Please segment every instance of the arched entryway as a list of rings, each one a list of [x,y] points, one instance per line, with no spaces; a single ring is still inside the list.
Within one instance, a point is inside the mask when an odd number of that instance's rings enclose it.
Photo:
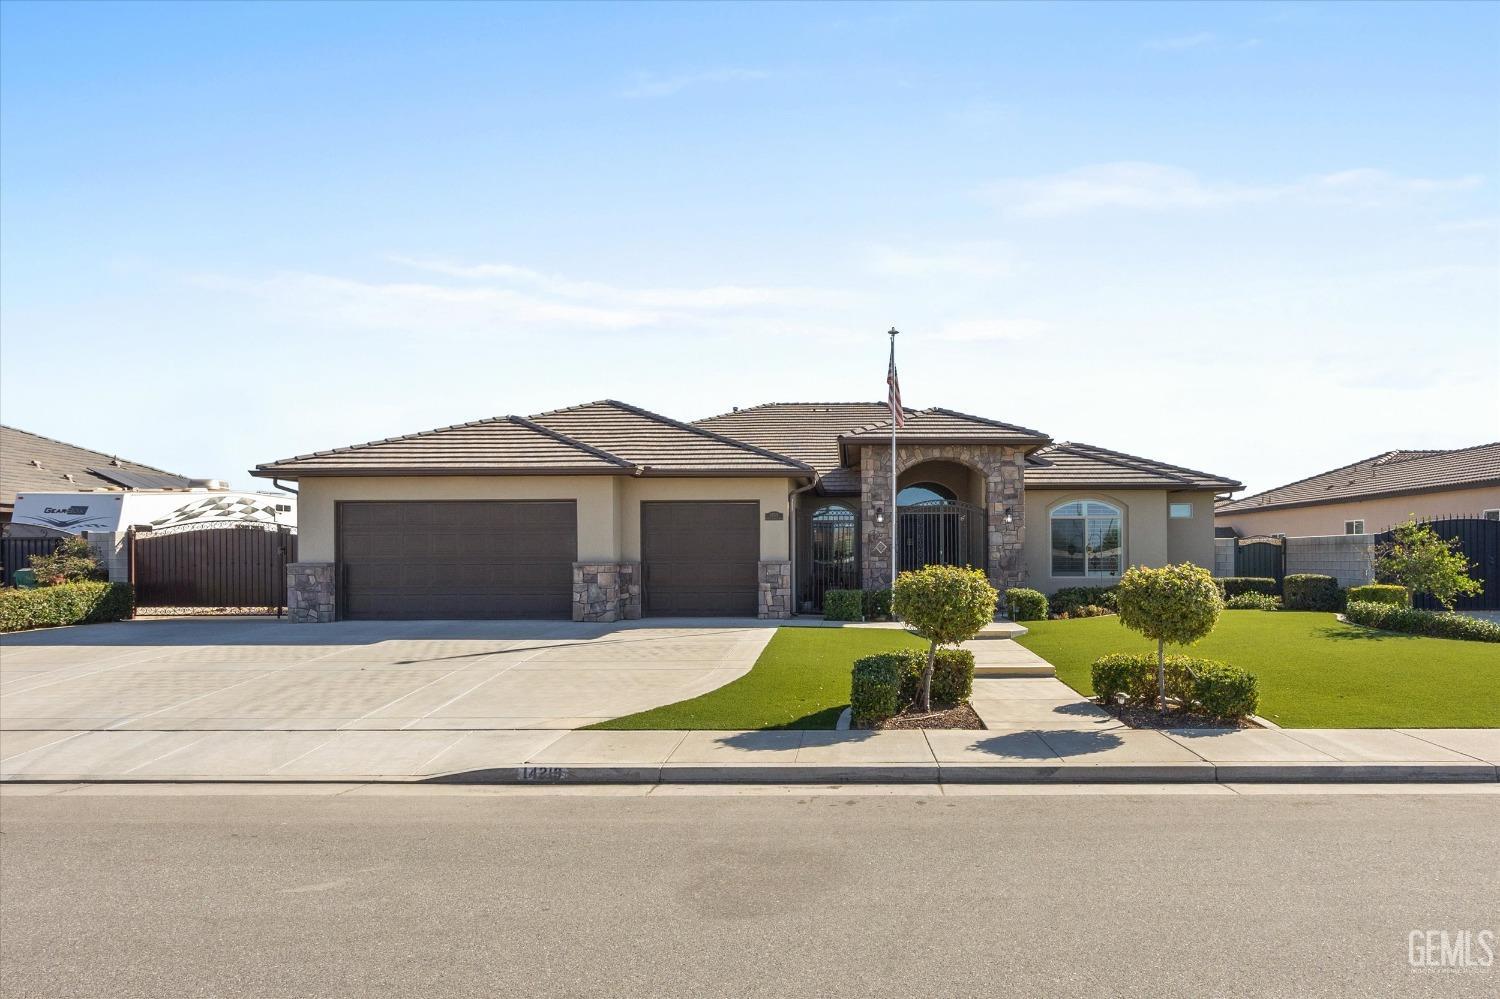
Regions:
[[[955,462],[935,461],[920,463],[901,476],[897,495],[898,523],[898,571],[913,569],[932,564],[968,566],[985,569],[987,553],[987,518],[983,506],[966,500],[983,489],[972,470]]]
[[[857,589],[861,586],[857,546],[858,538],[858,517],[852,505],[830,502],[814,508],[809,523],[808,571],[800,597],[808,610],[822,611],[824,593],[834,589]]]

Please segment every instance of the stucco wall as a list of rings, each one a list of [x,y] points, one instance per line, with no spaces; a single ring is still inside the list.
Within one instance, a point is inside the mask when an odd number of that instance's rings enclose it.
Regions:
[[[1210,491],[1170,492],[1166,494],[1166,503],[1192,503],[1194,516],[1184,519],[1167,518],[1168,561],[1174,564],[1186,561],[1212,570],[1214,566],[1214,494]]]
[[[1487,487],[1417,494],[1245,513],[1221,514],[1215,519],[1218,526],[1233,526],[1242,537],[1265,534],[1284,534],[1290,536],[1324,536],[1344,533],[1344,521],[1364,519],[1367,533],[1379,533],[1393,525],[1405,522],[1414,514],[1420,519],[1448,516],[1478,516],[1484,509],[1500,509],[1500,486]]]
[[[340,500],[403,500],[546,499],[575,500],[578,512],[578,560],[585,563],[640,559],[640,501],[645,500],[751,500],[760,503],[761,559],[787,559],[788,520],[765,521],[764,514],[775,509],[785,514],[792,480],[781,478],[629,478],[617,476],[340,476],[302,479],[299,485],[299,560],[306,562],[332,562],[335,549],[335,503]]]
[[[1108,502],[1122,510],[1125,539],[1124,568],[1133,565],[1161,566],[1171,560],[1167,521],[1167,492],[1163,490],[1072,491],[1027,489],[1025,495],[1025,505],[1031,520],[1031,529],[1026,532],[1024,550],[1028,586],[1049,593],[1067,586],[1105,586],[1117,581],[1117,577],[1052,576],[1051,571],[1051,541],[1050,512],[1056,505],[1077,500],[1095,499]],[[1212,520],[1207,518],[1208,545],[1205,566],[1212,567]]]

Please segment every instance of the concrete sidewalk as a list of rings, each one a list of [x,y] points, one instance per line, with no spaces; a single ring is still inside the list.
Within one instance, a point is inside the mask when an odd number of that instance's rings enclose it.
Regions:
[[[624,783],[1115,783],[1496,781],[1500,758],[1500,730],[1135,730],[1086,718],[1079,723],[969,731],[753,731],[749,732],[669,731],[177,731],[7,732],[0,736],[0,781],[57,781],[443,782],[515,784]]]

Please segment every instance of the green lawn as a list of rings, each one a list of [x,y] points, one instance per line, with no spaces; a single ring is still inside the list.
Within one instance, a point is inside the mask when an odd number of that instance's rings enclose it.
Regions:
[[[851,669],[855,659],[877,652],[906,647],[924,647],[924,643],[902,631],[889,629],[792,627],[779,629],[748,674],[718,689],[695,698],[590,726],[595,729],[674,729],[678,730],[833,729],[841,712],[849,703]]]
[[[1331,613],[1224,611],[1216,630],[1205,640],[1179,652],[1225,661],[1254,673],[1259,678],[1260,714],[1283,727],[1455,727],[1500,727],[1500,645],[1394,634],[1339,623]],[[1122,627],[1115,616],[1064,621],[1027,622],[1030,633],[1018,641],[1055,665],[1059,678],[1081,693],[1091,694],[1090,667],[1095,658],[1114,651],[1154,651],[1155,644]]]

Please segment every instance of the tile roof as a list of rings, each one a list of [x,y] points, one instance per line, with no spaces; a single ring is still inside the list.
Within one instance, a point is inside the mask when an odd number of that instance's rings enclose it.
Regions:
[[[12,507],[17,493],[32,492],[66,492],[84,489],[186,488],[192,484],[188,478],[153,467],[73,445],[8,426],[0,426],[0,507]]]
[[[618,473],[632,469],[630,463],[517,416],[493,418],[309,454],[258,465],[251,473],[263,477],[295,477],[299,475],[374,474],[385,471],[396,474],[521,474]]]
[[[857,494],[860,489],[859,469],[841,467],[839,435],[868,426],[888,415],[889,410],[884,402],[808,403],[796,402],[762,404],[695,421],[697,425],[805,462],[822,474],[821,486],[824,492]]]
[[[1230,513],[1337,502],[1352,499],[1474,487],[1500,483],[1500,441],[1462,449],[1390,451],[1317,475],[1219,505],[1215,513]]]
[[[1023,477],[1026,486],[1036,488],[1112,487],[1121,488],[1211,489],[1218,491],[1232,491],[1243,487],[1241,483],[1228,478],[1077,442],[1058,442],[1041,448],[1028,457]]]
[[[756,445],[722,435],[711,428],[684,423],[613,399],[595,402],[532,416],[533,421],[576,440],[584,441],[632,463],[659,473],[691,474],[713,472],[721,473],[803,475],[813,472],[811,465]]]
[[[909,410],[904,425],[896,431],[897,440],[940,438],[945,439],[998,440],[1036,443],[1051,440],[1045,433],[1020,426],[962,413],[939,407],[920,410]],[[885,415],[876,422],[845,434],[845,438],[889,438],[891,427],[889,416]]]

